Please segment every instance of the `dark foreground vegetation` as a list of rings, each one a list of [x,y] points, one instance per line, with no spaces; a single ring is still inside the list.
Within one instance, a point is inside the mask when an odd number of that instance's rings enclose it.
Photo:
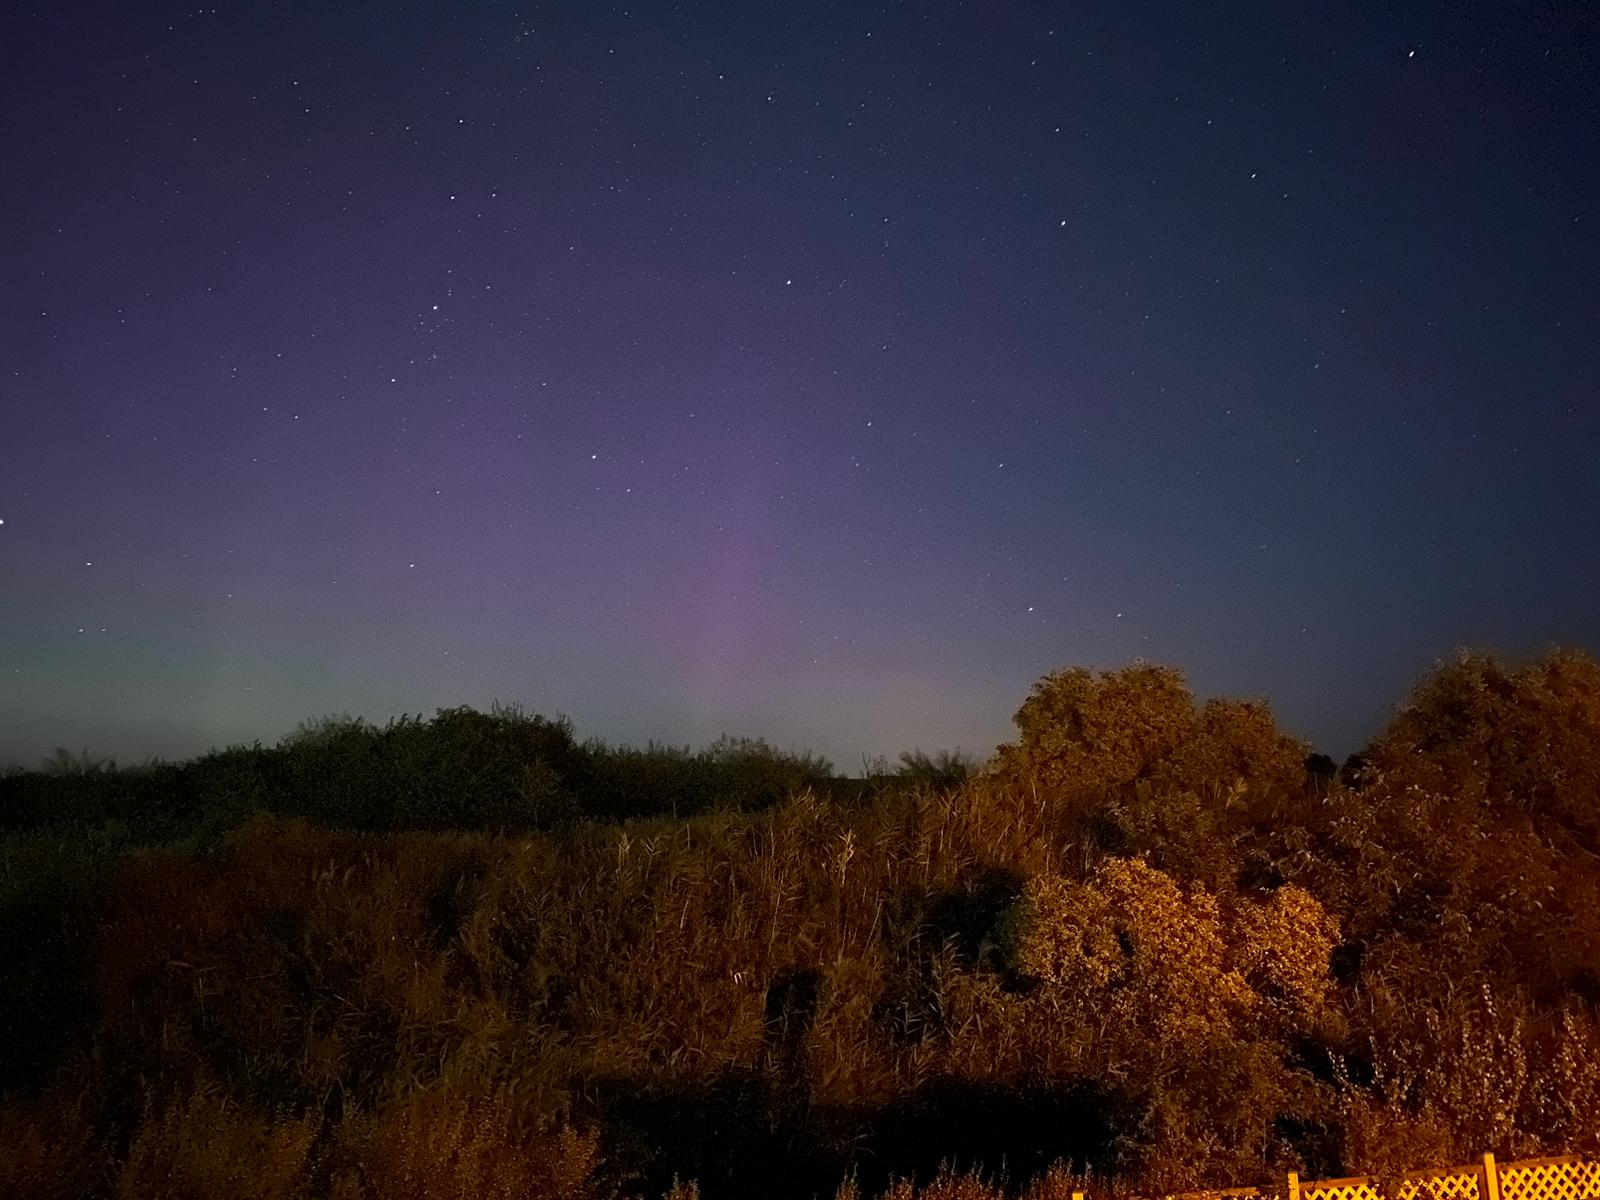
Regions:
[[[0,784],[0,1196],[448,1198],[733,1197],[878,1194],[899,1179],[934,1180],[942,1163],[1043,1200],[1083,1187],[1146,1192],[1266,1180],[1289,1168],[1320,1176],[1593,1147],[1600,1116],[1600,665],[1565,652],[1519,670],[1473,655],[1428,676],[1373,745],[1341,768],[1279,732],[1262,704],[1193,700],[1178,673],[1155,667],[1045,677],[1017,713],[1018,739],[969,777],[962,761],[909,755],[897,778],[838,781],[824,763],[740,741],[699,752],[580,745],[561,721],[457,710],[379,730],[351,721],[322,722],[273,747],[119,771],[69,758]],[[973,1180],[945,1180],[940,1195],[981,1195]]]

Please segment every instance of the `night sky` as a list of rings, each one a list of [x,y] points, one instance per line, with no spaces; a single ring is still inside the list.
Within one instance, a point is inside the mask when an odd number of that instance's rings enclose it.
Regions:
[[[1600,650],[1600,8],[1591,3],[1302,5],[1264,4],[223,4],[6,4],[0,19],[0,757],[32,762],[58,744],[130,760],[279,737],[303,718],[342,710],[374,718],[498,700],[573,717],[581,735],[700,743],[726,731],[826,753],[844,770],[905,748],[991,750],[1036,676],[1061,665],[1118,666],[1140,657],[1183,667],[1199,693],[1269,697],[1285,726],[1334,754],[1357,749],[1426,667],[1467,643],[1523,655],[1557,642]]]

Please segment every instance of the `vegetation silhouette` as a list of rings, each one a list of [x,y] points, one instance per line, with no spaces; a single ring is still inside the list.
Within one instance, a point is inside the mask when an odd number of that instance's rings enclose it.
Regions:
[[[1018,709],[1017,738],[984,763],[915,751],[861,780],[759,741],[726,739],[704,750],[579,742],[569,722],[507,710],[453,709],[380,727],[344,715],[306,723],[275,747],[234,747],[190,761],[121,768],[62,752],[43,770],[0,777],[0,1195],[22,1196],[477,1197],[908,1195],[908,1177],[935,1196],[1063,1198],[1085,1183],[1137,1193],[1254,1182],[1290,1169],[1323,1176],[1595,1147],[1600,1105],[1600,666],[1564,650],[1518,668],[1475,652],[1430,672],[1371,745],[1341,767],[1280,731],[1262,703],[1195,699],[1178,671],[1147,665],[1046,675]]]
[[[327,825],[373,831],[468,829],[515,833],[561,828],[580,820],[614,820],[651,816],[691,816],[714,809],[743,810],[771,807],[804,788],[826,788],[835,779],[831,763],[810,754],[783,751],[760,739],[724,737],[701,751],[651,743],[644,748],[611,747],[595,739],[578,743],[571,723],[505,706],[484,714],[468,708],[440,709],[432,719],[404,716],[381,727],[344,713],[303,722],[275,747],[236,746],[181,763],[154,761],[124,770],[60,748],[39,770],[0,777],[0,829],[110,827],[118,835],[139,844],[212,843],[256,812],[299,817]],[[947,771],[959,758],[945,756],[938,765]]]

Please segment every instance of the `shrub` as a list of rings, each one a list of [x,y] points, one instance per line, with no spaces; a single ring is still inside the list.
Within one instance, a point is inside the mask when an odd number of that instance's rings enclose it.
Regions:
[[[952,787],[963,782],[977,770],[977,764],[971,757],[959,751],[941,751],[931,755],[920,750],[901,752],[896,776],[903,781],[938,787]]]
[[[1464,652],[1456,662],[1438,667],[1414,689],[1406,705],[1364,755],[1374,768],[1399,780],[1504,811],[1530,814],[1552,831],[1574,836],[1588,852],[1600,852],[1600,808],[1594,802],[1600,783],[1600,664],[1578,651],[1558,651],[1538,662],[1514,670],[1490,654]]]
[[[1278,889],[1265,901],[1243,898],[1233,908],[1230,935],[1232,960],[1248,985],[1289,1028],[1306,1028],[1322,1013],[1330,992],[1330,959],[1339,941],[1339,924],[1307,890],[1293,884]]]
[[[137,1130],[117,1178],[114,1195],[120,1200],[210,1200],[225,1196],[248,1197],[252,1200],[290,1200],[297,1195],[308,1167],[316,1130],[313,1121],[281,1118],[243,1108],[213,1088],[201,1087],[187,1098],[146,1119]]]
[[[1003,919],[1002,942],[1016,970],[1041,982],[1077,1010],[1108,1016],[1116,1043],[1130,1048],[1151,1037],[1178,1051],[1205,1044],[1215,1035],[1233,1032],[1237,1023],[1254,1009],[1259,999],[1231,963],[1219,906],[1211,895],[1195,888],[1186,895],[1173,879],[1139,860],[1109,859],[1083,885],[1047,875],[1029,880],[1015,909]]]
[[[1003,772],[1055,791],[1103,790],[1146,778],[1194,733],[1197,722],[1193,701],[1181,673],[1170,668],[1142,664],[1097,675],[1081,667],[1059,671],[1041,678],[1014,717],[1020,740],[999,749],[995,765]]]
[[[1189,737],[1178,746],[1160,772],[1165,782],[1177,788],[1201,791],[1213,787],[1230,788],[1242,785],[1277,791],[1299,791],[1306,779],[1307,746],[1279,731],[1268,706],[1262,702],[1213,699],[1206,702]]]
[[[583,1200],[594,1192],[592,1177],[597,1165],[598,1137],[569,1127],[545,1128],[522,1113],[514,1099],[503,1092],[463,1096],[458,1089],[443,1088],[416,1092],[370,1120],[351,1121],[345,1131],[344,1156],[355,1158],[353,1164],[337,1170],[333,1178],[333,1200]]]

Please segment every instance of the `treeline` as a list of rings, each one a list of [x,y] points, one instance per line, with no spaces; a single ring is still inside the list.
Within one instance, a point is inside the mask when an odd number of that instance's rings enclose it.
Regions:
[[[61,749],[38,770],[0,774],[0,829],[113,826],[118,834],[139,843],[169,842],[217,834],[258,813],[298,816],[327,825],[371,831],[478,829],[514,833],[554,829],[581,820],[613,821],[645,816],[693,816],[707,811],[765,809],[806,788],[849,792],[825,758],[777,748],[760,739],[726,737],[700,750],[651,743],[642,749],[577,739],[570,721],[527,714],[515,707],[497,707],[487,714],[467,708],[442,709],[431,719],[407,716],[381,726],[343,715],[304,723],[276,746],[232,747],[182,762],[153,762],[125,768]],[[946,774],[963,760],[910,752],[889,776],[903,781]]]
[[[365,747],[343,785],[294,783],[299,795],[332,796],[315,822],[275,801],[214,842],[130,851],[83,825],[12,831],[0,856],[0,1195],[446,1198],[896,1196],[972,1200],[1005,1192],[1055,1200],[1076,1188],[1127,1194],[1361,1172],[1596,1148],[1600,1106],[1600,665],[1564,652],[1520,669],[1471,655],[1423,679],[1387,729],[1342,773],[1279,730],[1264,704],[1195,700],[1176,671],[1142,665],[1107,673],[1067,670],[1042,679],[1017,713],[1018,737],[971,778],[827,794],[825,776],[778,801],[699,804],[698,814],[600,821],[572,808],[513,827],[501,812],[452,801],[447,766],[410,801],[363,802],[387,787],[379,732],[323,725],[279,748],[336,767],[342,738]],[[522,717],[529,746],[553,724]],[[570,790],[558,757],[535,755]]]

